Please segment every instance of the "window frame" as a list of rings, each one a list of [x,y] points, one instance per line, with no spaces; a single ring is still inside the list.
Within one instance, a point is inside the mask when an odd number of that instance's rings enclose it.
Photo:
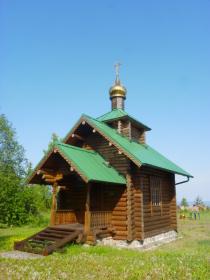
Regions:
[[[150,199],[151,211],[151,215],[153,215],[153,210],[156,209],[160,209],[160,213],[162,216],[162,178],[160,176],[154,175],[150,175]]]

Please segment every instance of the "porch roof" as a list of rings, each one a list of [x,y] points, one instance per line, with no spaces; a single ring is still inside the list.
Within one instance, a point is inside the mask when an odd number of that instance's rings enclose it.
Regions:
[[[38,165],[34,172],[34,174],[36,170],[41,168],[43,162],[52,152],[56,150],[73,169],[83,178],[85,182],[90,182],[92,181],[108,183],[122,184],[126,184],[126,179],[122,176],[102,158],[97,152],[77,147],[62,143],[58,142],[54,146],[52,150],[44,157]],[[30,184],[30,179],[29,182]]]

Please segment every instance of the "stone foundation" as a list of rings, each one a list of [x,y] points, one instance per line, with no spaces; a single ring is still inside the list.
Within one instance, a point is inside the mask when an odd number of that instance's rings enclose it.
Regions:
[[[126,248],[143,250],[147,250],[152,249],[163,244],[171,242],[177,239],[177,232],[175,231],[168,231],[168,232],[157,235],[149,238],[145,238],[145,240],[143,241],[136,240],[129,242],[125,240],[115,240],[111,237],[104,238],[102,239],[97,239],[97,243],[98,245],[111,246],[121,248]]]

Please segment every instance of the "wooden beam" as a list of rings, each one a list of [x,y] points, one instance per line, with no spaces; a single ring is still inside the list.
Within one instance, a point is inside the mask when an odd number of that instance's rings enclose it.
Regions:
[[[144,187],[143,178],[141,175],[140,180],[140,189],[142,194],[141,197],[141,233],[142,231],[141,236],[143,241],[144,239],[144,231],[145,233],[144,224],[144,198],[143,200],[144,196]]]
[[[90,211],[90,192],[91,186],[89,182],[87,185],[87,186],[86,204],[85,205],[86,210],[85,213],[85,232],[87,235],[90,230],[90,222],[91,224],[90,218],[91,220]]]
[[[50,175],[46,174],[44,174],[43,176],[42,174],[42,179],[55,179],[55,176]]]
[[[52,199],[51,214],[50,224],[53,225],[57,224],[56,223],[56,218],[57,202],[56,196],[57,192],[57,186],[58,188],[57,182],[54,182],[53,186],[52,187]]]
[[[42,179],[49,183],[53,183],[58,181],[62,179],[63,179],[63,174],[61,173],[49,172],[51,173],[47,172],[43,172]]]
[[[77,134],[72,134],[72,138],[76,138],[83,141],[85,140],[83,137]]]
[[[127,183],[126,185],[127,189],[127,231],[128,229],[127,236],[127,240],[129,241],[133,240],[132,225],[132,204],[131,200],[132,196],[132,185],[131,176],[128,172],[126,175],[126,179]]]
[[[44,179],[46,183],[49,183],[47,184],[52,185],[57,182],[55,179]]]

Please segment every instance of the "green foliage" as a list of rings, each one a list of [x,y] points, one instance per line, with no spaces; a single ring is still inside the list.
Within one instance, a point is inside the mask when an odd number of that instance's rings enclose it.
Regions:
[[[25,178],[31,171],[31,166],[25,157],[23,147],[16,141],[16,133],[12,126],[8,121],[4,115],[0,115],[0,223],[8,225],[19,225],[28,223],[40,216],[40,211],[43,211],[49,208],[51,197],[50,191],[46,186],[46,188],[38,186],[34,187],[28,187],[24,182]]]
[[[204,206],[204,203],[201,197],[199,196],[197,196],[195,200],[194,204],[198,206],[198,205],[203,206]]]
[[[187,200],[184,196],[181,201],[181,206],[187,207],[188,205],[188,204]]]
[[[26,169],[28,164],[28,162],[24,156],[24,150],[22,146],[17,142],[16,137],[16,133],[14,129],[7,119],[6,118],[4,114],[0,115],[0,170],[3,171],[8,171],[12,173],[14,173],[19,177],[23,177],[25,174]]]
[[[57,142],[62,142],[62,138],[61,138],[55,133],[53,133],[51,137],[51,139],[48,145],[48,146],[47,150],[43,150],[44,154],[48,154],[47,153],[51,148],[52,150],[52,148],[56,143]]]

